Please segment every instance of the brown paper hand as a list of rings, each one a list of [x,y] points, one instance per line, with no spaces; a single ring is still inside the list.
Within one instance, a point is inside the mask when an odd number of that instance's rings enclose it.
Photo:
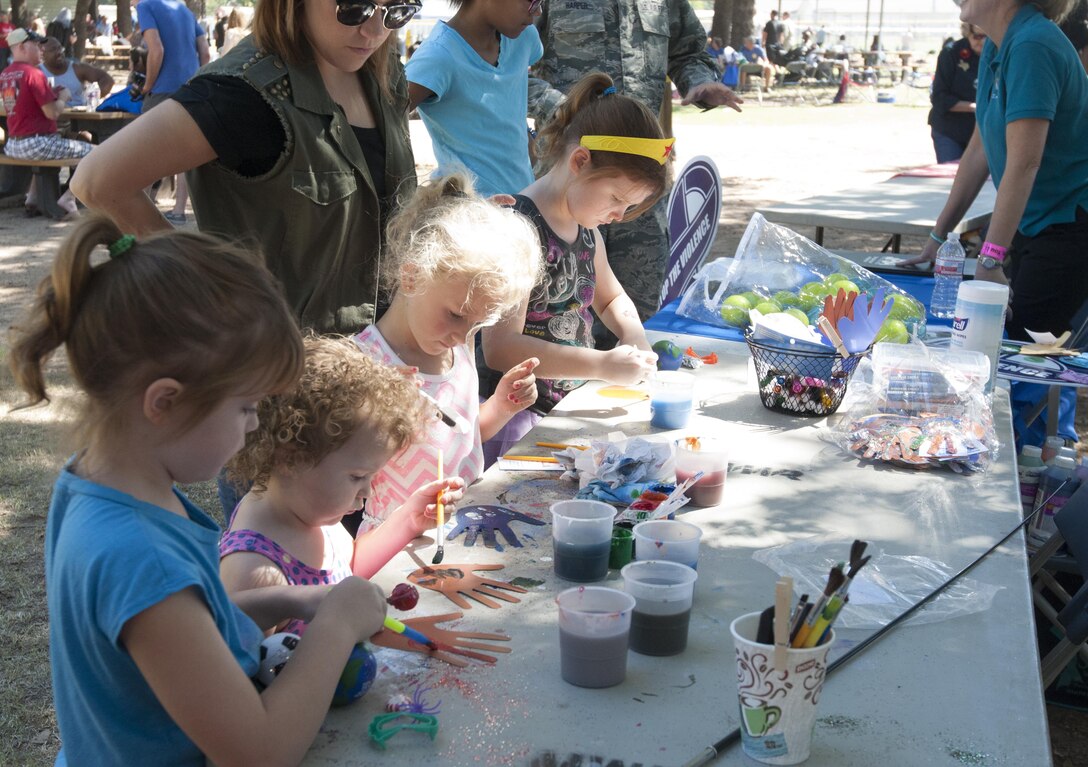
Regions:
[[[438,647],[438,651],[432,651],[402,635],[385,629],[372,636],[370,640],[372,644],[397,650],[423,653],[454,666],[463,667],[468,665],[464,657],[489,663],[496,662],[495,656],[471,651],[473,649],[497,653],[511,653],[510,647],[486,644],[463,640],[509,641],[509,637],[499,634],[472,632],[463,632],[436,628],[436,624],[456,620],[463,617],[463,613],[454,612],[440,615],[408,619],[403,621],[407,626],[418,631],[433,641]]]
[[[471,571],[501,570],[504,565],[492,564],[455,564],[451,563],[438,567],[425,566],[409,574],[408,579],[416,585],[442,593],[461,609],[471,609],[470,605],[465,596],[496,610],[501,605],[493,599],[516,603],[521,600],[499,590],[502,589],[525,594],[526,589],[504,582],[481,578]]]

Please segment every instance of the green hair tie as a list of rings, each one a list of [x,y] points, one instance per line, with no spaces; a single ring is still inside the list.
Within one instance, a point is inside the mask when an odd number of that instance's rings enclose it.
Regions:
[[[117,240],[109,245],[108,248],[110,258],[118,258],[129,250],[136,243],[136,237],[131,234],[124,234]]]

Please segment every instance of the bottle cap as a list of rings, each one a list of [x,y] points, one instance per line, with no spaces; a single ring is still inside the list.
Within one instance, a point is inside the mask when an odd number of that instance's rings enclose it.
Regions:
[[[1042,449],[1038,446],[1030,445],[1026,445],[1022,448],[1021,455],[1024,457],[1041,458]]]
[[[1075,470],[1076,466],[1075,461],[1071,458],[1067,456],[1060,456],[1055,459],[1054,465],[1059,468],[1071,470]]]
[[[1059,456],[1069,457],[1076,462],[1077,454],[1075,449],[1071,447],[1061,447],[1058,452]]]
[[[1007,285],[978,280],[964,281],[959,287],[957,295],[958,300],[981,304],[1005,306],[1008,302],[1009,289]]]
[[[959,234],[955,232],[949,232],[946,236],[946,241],[953,242],[959,242]]]
[[[1046,438],[1045,443],[1047,447],[1052,447],[1058,449],[1065,446],[1065,441],[1063,437],[1057,436],[1051,436]]]

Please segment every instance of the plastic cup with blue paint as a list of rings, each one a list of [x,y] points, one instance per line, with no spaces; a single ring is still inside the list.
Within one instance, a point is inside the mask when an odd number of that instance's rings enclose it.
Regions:
[[[693,398],[695,378],[692,374],[680,371],[656,371],[651,378],[651,425],[658,428],[669,429],[677,429],[684,428],[688,422],[693,409]]]
[[[607,576],[611,547],[613,526],[616,510],[610,505],[595,500],[570,500],[553,503],[551,507],[554,563],[554,571],[557,576],[565,580],[583,583],[602,580]]]

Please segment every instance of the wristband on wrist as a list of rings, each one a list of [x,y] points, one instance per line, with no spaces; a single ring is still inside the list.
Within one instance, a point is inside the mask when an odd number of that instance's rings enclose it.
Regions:
[[[935,232],[931,231],[929,234],[930,239],[941,245],[945,244],[946,239],[939,236]]]
[[[980,257],[989,257],[1000,263],[1004,261],[1008,252],[1005,247],[999,246],[987,241],[983,243],[979,253]]]

